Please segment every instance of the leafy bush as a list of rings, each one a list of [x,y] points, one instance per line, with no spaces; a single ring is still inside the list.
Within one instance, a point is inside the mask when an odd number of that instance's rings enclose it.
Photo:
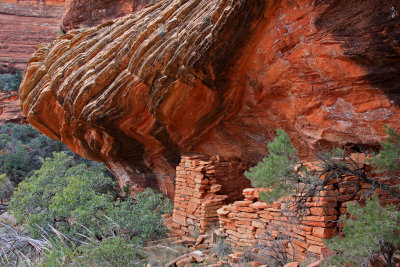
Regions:
[[[5,92],[15,91],[18,90],[22,79],[22,74],[19,72],[15,73],[17,74],[0,74],[0,91]]]
[[[53,239],[49,245],[50,246],[48,250],[44,250],[42,256],[37,259],[36,258],[36,262],[35,266],[46,267],[55,267],[68,266],[73,260],[76,255],[76,250],[72,248],[66,244],[56,240],[55,242]]]
[[[116,233],[124,236],[131,240],[135,239],[141,242],[148,240],[152,240],[161,237],[166,233],[167,229],[162,220],[161,215],[170,212],[172,209],[172,203],[168,200],[163,198],[162,194],[155,194],[150,188],[145,191],[137,195],[135,199],[131,198],[121,202],[116,202],[113,208],[108,215],[113,229]]]
[[[53,154],[53,158],[42,159],[42,167],[31,176],[20,183],[13,196],[10,203],[10,209],[16,217],[19,223],[26,223],[29,231],[33,237],[48,236],[49,242],[49,248],[38,262],[39,266],[135,266],[143,261],[144,256],[142,248],[145,242],[161,238],[165,235],[167,230],[163,223],[162,214],[171,211],[171,204],[169,200],[149,189],[137,195],[135,199],[129,197],[123,200],[115,201],[112,179],[103,175],[102,168],[89,168],[84,164],[75,165],[71,157],[63,152]],[[54,237],[54,232],[58,237]]]
[[[79,233],[88,235],[91,231],[95,234],[99,234],[104,224],[104,213],[111,208],[113,182],[111,178],[104,176],[103,171],[99,168],[88,169],[85,164],[73,165],[72,157],[62,153],[54,153],[54,158],[48,158],[42,161],[43,166],[39,170],[35,171],[31,177],[20,183],[10,202],[10,208],[20,223],[26,221],[29,229],[35,238],[39,236],[43,233],[37,226],[49,232],[49,226],[69,235],[74,236]]]
[[[49,158],[42,160],[43,166],[29,178],[20,183],[10,202],[10,207],[19,222],[26,222],[30,231],[34,237],[40,236],[43,228],[46,232],[50,232],[49,227],[53,227],[59,231],[77,239],[81,239],[82,235],[94,237],[101,239],[117,234],[138,242],[162,236],[166,230],[162,223],[161,214],[170,211],[170,201],[163,199],[162,194],[156,194],[149,189],[142,193],[137,195],[136,199],[129,198],[125,201],[113,202],[115,195],[113,189],[114,182],[111,178],[104,176],[102,168],[89,168],[84,164],[74,165],[71,157],[60,151],[60,153],[54,153],[54,158]]]
[[[145,257],[141,251],[141,247],[134,243],[119,236],[114,236],[106,239],[99,243],[94,243],[80,247],[78,250],[81,254],[74,259],[74,263],[80,266],[85,266],[89,267],[94,266],[107,266],[111,267],[118,266],[138,266],[142,261]]]
[[[383,255],[386,260],[387,267],[393,266],[392,258],[396,250],[400,250],[400,212],[396,210],[392,205],[384,208],[380,205],[378,197],[374,196],[373,198],[366,201],[365,208],[358,205],[349,205],[348,208],[349,217],[342,216],[344,228],[343,227],[344,238],[338,236],[326,241],[324,244],[336,252],[336,254],[328,260],[328,264],[333,264],[337,266],[342,266],[346,261],[361,266],[369,266],[369,261]]]
[[[138,266],[144,258],[139,246],[119,236],[114,236],[101,241],[91,240],[90,243],[78,247],[69,245],[61,237],[49,239],[49,246],[48,250],[44,251],[44,255],[38,260],[36,265],[41,267],[72,266],[85,266],[89,267],[94,266]]]

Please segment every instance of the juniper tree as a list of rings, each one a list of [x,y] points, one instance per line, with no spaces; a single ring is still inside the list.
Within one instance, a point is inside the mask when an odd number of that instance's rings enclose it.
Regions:
[[[375,194],[372,198],[367,200],[364,206],[350,204],[347,208],[348,216],[342,216],[343,226],[343,237],[336,236],[330,240],[325,240],[325,245],[337,253],[326,262],[333,265],[340,266],[347,262],[361,266],[369,266],[370,262],[382,255],[385,259],[388,267],[393,267],[393,257],[396,251],[400,250],[400,212],[393,206],[382,207],[379,202],[378,198]]]

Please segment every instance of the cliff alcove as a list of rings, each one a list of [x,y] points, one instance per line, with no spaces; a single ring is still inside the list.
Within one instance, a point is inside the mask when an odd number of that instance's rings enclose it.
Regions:
[[[52,138],[60,140],[82,156],[103,162],[118,177],[121,187],[129,182],[133,188],[154,187],[174,196],[175,170],[181,155],[193,153],[230,158],[236,157],[253,165],[267,154],[267,144],[273,137],[276,128],[283,128],[291,137],[302,156],[306,158],[321,147],[352,146],[361,151],[373,149],[385,135],[384,124],[399,130],[400,110],[399,106],[400,34],[399,3],[390,1],[279,1],[209,0],[205,1],[185,0],[165,0],[146,7],[138,12],[94,27],[70,31],[48,45],[41,46],[29,61],[20,90],[20,97],[24,112],[30,123]]]

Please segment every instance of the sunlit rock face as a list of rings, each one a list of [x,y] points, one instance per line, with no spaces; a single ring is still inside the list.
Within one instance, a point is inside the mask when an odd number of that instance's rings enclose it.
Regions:
[[[60,37],[50,45],[42,46],[29,61],[20,90],[23,110],[30,122],[44,133],[67,144],[71,149],[85,157],[104,162],[117,176],[122,187],[129,182],[133,190],[150,186],[174,196],[174,169],[183,154],[221,155],[226,158],[235,157],[255,163],[267,154],[267,143],[274,137],[276,127],[282,128],[288,132],[302,156],[307,157],[322,147],[340,146],[362,151],[374,149],[385,136],[384,124],[400,129],[399,89],[400,51],[399,6],[387,1],[324,1],[166,0],[147,7],[138,12],[96,27],[71,31]]]
[[[0,0],[0,73],[13,73],[24,70],[27,62],[36,50],[38,44],[50,42],[56,39],[59,26],[64,9],[64,0],[48,0],[44,1],[28,0]]]

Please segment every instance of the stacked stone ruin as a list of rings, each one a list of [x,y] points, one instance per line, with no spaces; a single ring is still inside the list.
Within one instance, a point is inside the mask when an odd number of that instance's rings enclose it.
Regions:
[[[347,175],[331,180],[317,196],[307,199],[305,211],[301,219],[288,212],[288,198],[269,204],[261,201],[259,196],[262,189],[249,188],[250,183],[243,174],[249,167],[247,163],[238,161],[226,161],[220,157],[187,156],[182,158],[181,162],[176,170],[176,193],[174,202],[173,221],[172,226],[176,232],[182,235],[194,235],[218,227],[217,233],[222,236],[237,250],[243,250],[247,248],[255,248],[261,252],[275,246],[278,250],[284,246],[288,256],[293,257],[297,260],[302,260],[313,254],[317,256],[323,254],[325,250],[323,239],[332,237],[341,232],[340,216],[347,214],[347,207],[350,203],[363,202],[367,191],[372,185],[359,182],[357,177]],[[400,204],[400,200],[394,198],[383,190],[375,189],[375,191],[380,197],[382,204]],[[360,162],[359,155],[353,155],[358,162]],[[363,155],[362,163],[364,164],[365,159]]]
[[[249,168],[247,163],[236,160],[226,161],[219,156],[210,158],[199,156],[187,156],[182,158],[178,168],[177,166],[173,218],[173,222],[172,226],[177,233],[192,235],[196,233],[201,233],[207,230],[218,226],[218,217],[217,210],[224,205],[242,198],[241,193],[243,189],[250,186],[250,182],[244,177],[243,172]]]
[[[302,260],[306,257],[307,253],[321,254],[321,249],[324,248],[323,238],[329,238],[333,236],[337,233],[335,228],[338,217],[338,213],[334,206],[333,202],[309,201],[310,208],[303,222],[299,224],[297,218],[291,218],[288,213],[284,208],[285,202],[279,203],[268,204],[259,200],[259,190],[252,188],[243,190],[244,200],[235,202],[218,210],[220,226],[220,235],[227,237],[227,241],[234,247],[239,250],[250,247],[258,248],[261,250],[275,246],[278,250],[284,246],[290,258],[294,254],[296,260]]]
[[[180,230],[182,234],[191,234],[205,231],[218,224],[220,228],[216,232],[225,238],[237,250],[243,250],[249,248],[255,248],[262,253],[269,254],[266,250],[271,248],[280,249],[284,248],[287,256],[296,260],[303,260],[308,256],[318,256],[324,253],[325,249],[323,239],[332,237],[341,232],[340,216],[347,214],[347,207],[350,203],[363,202],[371,185],[359,182],[357,177],[347,175],[331,180],[317,196],[307,199],[306,208],[301,216],[289,211],[289,200],[293,200],[293,197],[282,199],[275,203],[270,204],[260,201],[260,191],[266,189],[245,188],[250,184],[242,175],[248,164],[213,159],[205,160],[198,157],[184,157],[177,169],[175,207],[173,217],[174,227]],[[400,204],[400,200],[379,189],[374,190],[380,197],[383,204]],[[224,190],[224,185],[229,186],[231,191]],[[241,197],[237,195],[238,190],[243,193]],[[229,174],[233,175],[232,180]]]
[[[300,261],[309,256],[317,256],[323,254],[325,249],[323,239],[330,238],[341,232],[343,226],[340,222],[339,217],[346,214],[348,203],[363,202],[364,194],[370,185],[366,184],[361,184],[361,190],[354,194],[358,177],[346,176],[334,181],[326,187],[327,191],[323,191],[321,195],[307,200],[307,209],[301,218],[294,216],[285,209],[286,199],[282,200],[278,203],[268,204],[259,200],[259,190],[254,188],[244,189],[243,194],[245,199],[223,207],[218,212],[221,229],[219,231],[222,236],[226,236],[228,242],[239,250],[249,247],[254,247],[259,249],[261,253],[268,254],[271,248],[280,249],[284,246],[288,257]],[[378,190],[382,202],[386,204],[399,204],[400,200],[394,199],[388,194]]]

